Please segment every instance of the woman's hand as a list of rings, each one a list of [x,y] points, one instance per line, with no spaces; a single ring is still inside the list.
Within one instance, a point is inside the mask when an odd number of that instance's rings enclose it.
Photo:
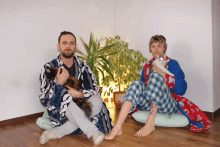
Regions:
[[[150,79],[149,78],[147,82],[145,82],[145,87],[148,87]]]
[[[56,74],[57,79],[57,83],[55,84],[58,84],[63,85],[66,81],[68,79],[69,75],[68,71],[64,68],[62,68],[62,73],[60,73],[61,68],[58,68],[57,75]]]
[[[84,97],[83,92],[77,91],[76,89],[72,88],[67,85],[65,86],[69,89],[67,90],[69,94],[70,94],[75,98],[83,98]]]
[[[153,70],[161,74],[165,80],[166,73],[164,71],[159,68],[154,64],[152,68]]]

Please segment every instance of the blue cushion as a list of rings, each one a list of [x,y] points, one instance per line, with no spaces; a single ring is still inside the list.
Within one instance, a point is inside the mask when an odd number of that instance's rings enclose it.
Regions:
[[[50,125],[50,121],[49,117],[46,106],[45,109],[43,116],[38,118],[36,122],[37,125],[41,128],[47,130],[47,129],[51,129],[53,127]]]
[[[170,127],[184,127],[188,125],[189,124],[189,120],[180,112],[176,113],[175,113],[171,115],[158,113],[156,115],[155,122],[155,126]],[[135,120],[141,123],[146,123],[149,115],[149,111],[138,111],[134,113],[133,112],[132,116]]]
[[[41,128],[45,130],[52,129],[53,128],[50,124],[50,119],[47,117],[41,117],[37,119],[36,124]]]

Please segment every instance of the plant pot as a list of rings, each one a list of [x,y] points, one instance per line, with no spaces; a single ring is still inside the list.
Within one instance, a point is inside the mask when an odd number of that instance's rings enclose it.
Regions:
[[[124,97],[126,93],[125,91],[121,91],[119,92],[118,90],[117,92],[113,92],[113,99],[115,103],[116,108],[119,109],[121,108],[121,105]]]

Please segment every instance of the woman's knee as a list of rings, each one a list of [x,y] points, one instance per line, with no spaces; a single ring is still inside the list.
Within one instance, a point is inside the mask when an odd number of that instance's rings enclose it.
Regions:
[[[141,86],[145,84],[143,82],[139,80],[137,80],[133,81],[130,85],[130,87],[136,86]],[[137,87],[135,87],[135,88],[136,88]]]
[[[160,73],[156,72],[154,72],[150,75],[150,79],[149,77],[150,81],[154,81],[154,84],[156,80],[157,81],[165,82],[164,78],[163,77]]]

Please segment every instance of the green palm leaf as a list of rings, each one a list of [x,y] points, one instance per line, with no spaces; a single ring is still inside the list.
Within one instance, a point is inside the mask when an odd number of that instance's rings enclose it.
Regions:
[[[103,70],[98,67],[96,68],[101,72],[102,76],[103,81],[105,78]]]
[[[91,50],[81,37],[80,38],[80,39],[84,47],[85,48],[88,55],[91,56]]]
[[[89,44],[86,44],[82,38],[80,36],[80,40],[84,47],[87,54],[88,55],[86,55],[79,50],[78,50],[75,52],[82,56],[80,58],[85,61],[86,61],[87,65],[90,67],[94,74],[97,80],[97,84],[99,85],[100,81],[98,74],[100,71],[102,75],[102,79],[104,79],[106,75],[104,74],[107,73],[111,78],[115,78],[114,77],[108,65],[111,63],[108,60],[109,56],[110,56],[117,53],[117,52],[108,51],[115,45],[105,46],[102,48],[100,47],[100,43],[103,39],[102,37],[100,40],[94,39],[94,36],[92,32],[91,31],[90,36]]]
[[[99,52],[104,52],[108,50],[116,44],[111,44],[113,45],[106,46],[99,50]]]
[[[104,56],[98,56],[98,58],[100,58],[106,62],[107,64],[111,64],[110,63]]]
[[[99,81],[98,72],[96,68],[95,67],[93,71],[94,71],[95,78],[96,76],[97,83],[99,86]]]
[[[89,48],[90,50],[93,43],[93,35],[91,31],[90,35]]]

